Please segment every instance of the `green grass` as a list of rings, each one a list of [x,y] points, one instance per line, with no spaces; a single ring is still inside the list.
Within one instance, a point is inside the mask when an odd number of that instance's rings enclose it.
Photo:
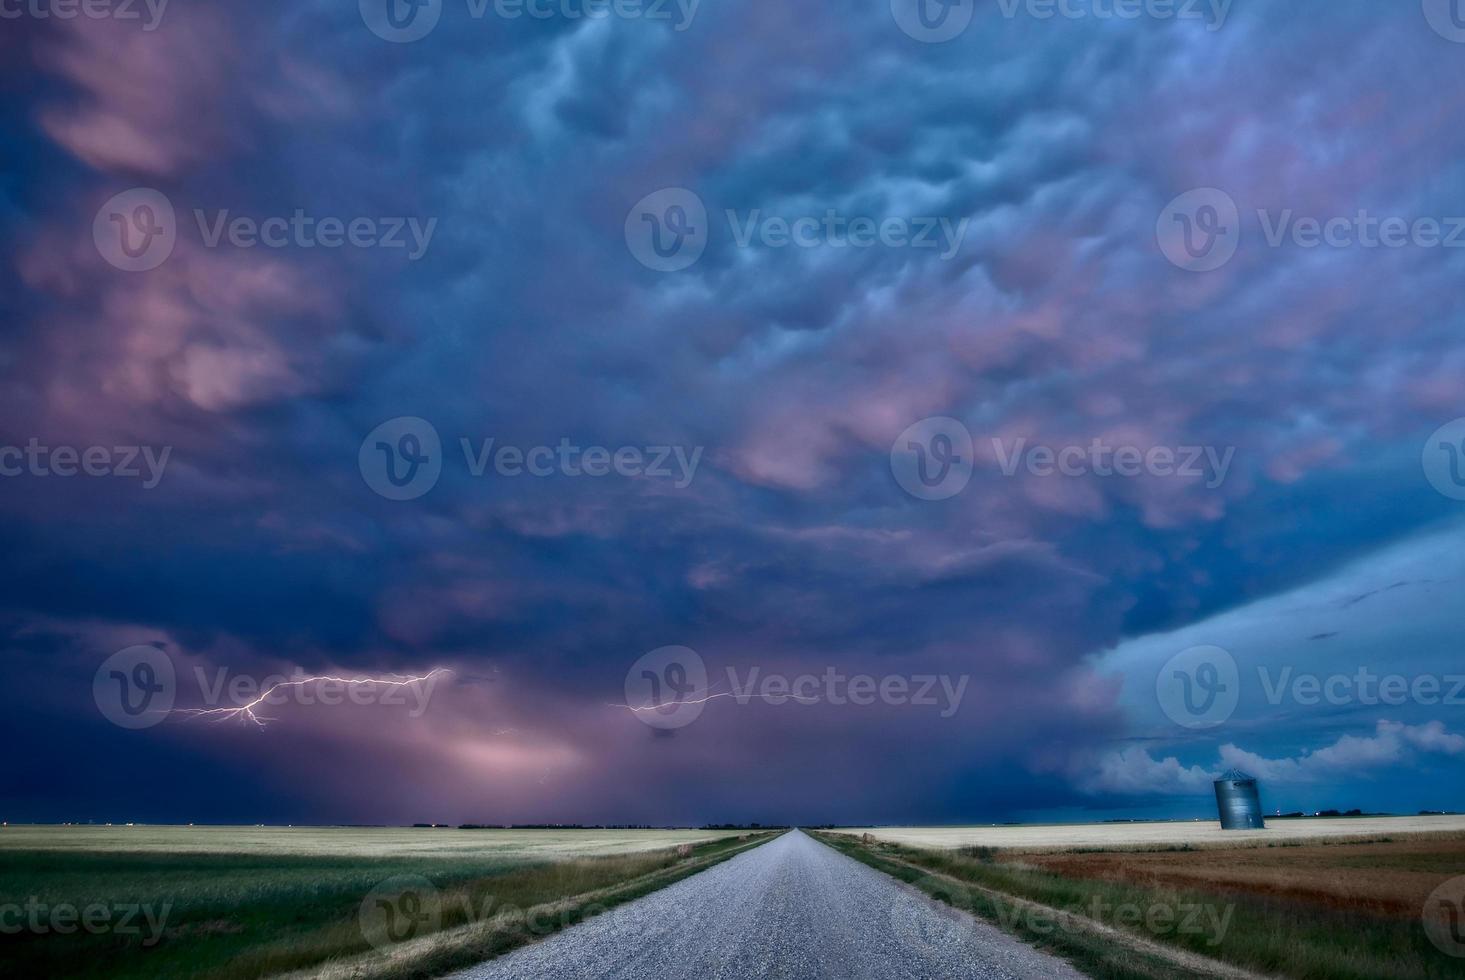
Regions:
[[[720,838],[694,845],[690,861],[665,848],[625,854],[547,860],[489,847],[486,853],[410,853],[405,856],[369,856],[354,838],[341,856],[321,853],[264,854],[204,852],[43,850],[0,849],[0,909],[12,910],[0,926],[13,925],[28,903],[76,908],[145,906],[164,927],[154,943],[147,918],[136,917],[137,934],[78,929],[66,935],[28,928],[0,936],[0,972],[7,976],[136,980],[249,980],[372,955],[359,915],[363,900],[382,881],[405,875],[427,879],[436,891],[439,931],[425,939],[415,934],[382,963],[354,972],[390,978],[426,977],[496,954],[698,870],[756,841],[719,834]],[[558,902],[553,911],[528,922],[512,912]]]
[[[895,862],[904,861],[939,874],[1064,911],[1078,911],[1092,918],[1095,898],[1110,910],[1125,904],[1141,909],[1201,907],[1218,916],[1230,916],[1223,931],[1208,925],[1194,931],[1117,922],[1111,912],[1098,918],[1139,938],[1262,973],[1302,980],[1446,980],[1465,977],[1465,961],[1444,956],[1429,943],[1418,917],[1387,916],[1232,891],[1166,888],[1066,877],[1023,864],[997,862],[991,852],[924,850],[882,843],[867,846],[850,836],[820,835],[824,841],[878,869],[884,870],[1064,957],[1092,976],[1111,978],[1175,976],[1174,968],[1156,969],[1108,940],[1085,936],[1075,930],[1044,934],[1004,902],[938,879],[922,879],[922,872]]]

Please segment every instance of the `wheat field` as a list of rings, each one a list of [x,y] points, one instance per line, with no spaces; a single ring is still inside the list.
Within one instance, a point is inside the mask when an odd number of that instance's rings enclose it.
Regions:
[[[986,825],[947,827],[886,827],[842,828],[834,832],[858,835],[869,834],[878,840],[913,847],[947,849],[977,847],[1032,850],[1174,846],[1230,846],[1251,842],[1261,843],[1354,837],[1369,837],[1424,833],[1465,832],[1465,815],[1429,816],[1277,819],[1269,821],[1266,829],[1253,831],[1222,831],[1217,821],[1032,825]]]

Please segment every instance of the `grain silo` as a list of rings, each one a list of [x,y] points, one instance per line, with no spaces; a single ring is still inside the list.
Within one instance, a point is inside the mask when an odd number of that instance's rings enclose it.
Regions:
[[[1221,827],[1224,830],[1265,829],[1256,778],[1235,768],[1222,774],[1214,783]]]

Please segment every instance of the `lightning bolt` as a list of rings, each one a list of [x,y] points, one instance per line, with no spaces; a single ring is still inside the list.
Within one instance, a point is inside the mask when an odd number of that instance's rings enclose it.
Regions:
[[[255,710],[277,691],[283,688],[298,688],[312,683],[329,682],[344,684],[349,686],[374,685],[385,687],[403,687],[427,681],[440,674],[453,672],[447,668],[435,668],[424,675],[414,676],[397,675],[345,677],[330,675],[312,675],[274,684],[249,703],[235,707],[204,709],[175,709],[174,713],[198,718],[211,717],[216,721],[234,720],[251,722],[260,728],[266,728],[266,723],[275,719],[260,717]]]
[[[735,692],[715,692],[709,691],[703,696],[684,700],[664,701],[659,704],[640,706],[634,706],[626,704],[610,704],[609,706],[624,708],[636,713],[656,710],[667,707],[704,704],[717,699],[731,697],[769,701],[773,699],[792,699],[804,704],[817,703],[820,698],[794,694],[776,695],[752,693],[739,694]]]

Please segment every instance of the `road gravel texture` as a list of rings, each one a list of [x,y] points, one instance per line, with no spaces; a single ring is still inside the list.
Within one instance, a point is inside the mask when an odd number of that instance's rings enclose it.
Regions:
[[[533,944],[455,975],[456,980],[749,980],[756,977],[789,980],[892,980],[1079,980],[1083,976],[1064,962],[1026,946],[989,925],[959,913],[795,830],[701,873]]]

